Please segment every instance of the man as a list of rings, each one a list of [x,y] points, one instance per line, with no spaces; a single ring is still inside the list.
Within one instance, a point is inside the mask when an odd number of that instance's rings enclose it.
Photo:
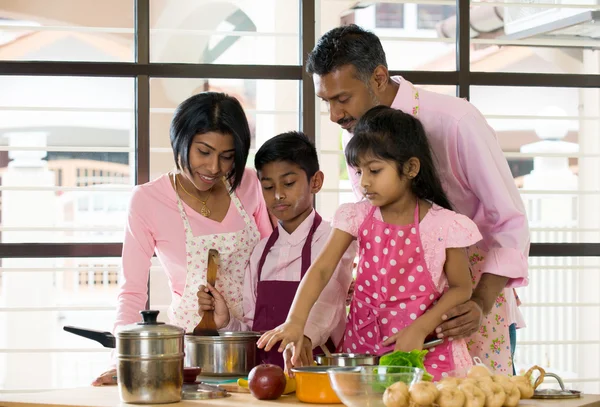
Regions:
[[[384,51],[377,36],[354,25],[335,28],[322,36],[307,59],[307,72],[312,75],[317,96],[329,105],[330,120],[342,126],[344,148],[350,138],[357,120],[370,108],[379,104],[393,107],[412,114],[422,121],[438,163],[438,170],[449,198],[456,210],[474,220],[484,238],[478,246],[468,249],[475,286],[471,300],[455,308],[445,316],[445,321],[436,330],[437,336],[448,340],[467,337],[471,356],[477,356],[488,366],[500,373],[512,373],[512,363],[509,325],[515,321],[518,311],[512,287],[528,285],[527,259],[529,248],[529,230],[523,204],[493,130],[478,110],[465,100],[418,89],[401,77],[390,77]],[[363,198],[356,173],[350,167],[348,171],[356,197]]]

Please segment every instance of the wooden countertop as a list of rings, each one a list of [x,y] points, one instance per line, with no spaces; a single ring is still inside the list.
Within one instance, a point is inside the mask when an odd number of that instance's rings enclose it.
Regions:
[[[74,406],[87,407],[134,406],[120,402],[117,386],[95,387],[89,387],[39,393],[17,394],[8,394],[0,395],[0,407],[42,407],[46,406],[63,407],[70,407]],[[258,401],[248,394],[231,393],[231,397],[221,399],[194,401],[184,401],[174,404],[151,405],[156,406],[186,407],[191,406],[227,406],[232,407],[244,405],[249,406],[267,406],[271,407],[297,405],[308,405],[298,401],[295,395],[283,396],[275,401]],[[600,395],[585,395],[581,398],[560,401],[556,400],[523,400],[518,406],[523,407],[600,407]],[[344,406],[336,403],[336,405],[318,405],[322,407]]]

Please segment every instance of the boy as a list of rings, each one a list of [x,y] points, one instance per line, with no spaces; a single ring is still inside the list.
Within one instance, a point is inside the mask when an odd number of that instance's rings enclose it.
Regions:
[[[324,246],[331,229],[329,222],[323,221],[313,208],[314,198],[323,185],[324,175],[320,170],[316,150],[305,135],[299,132],[288,132],[279,135],[264,143],[255,155],[255,165],[262,187],[263,195],[270,214],[278,219],[278,225],[270,237],[262,240],[254,249],[244,280],[244,320],[240,321],[231,317],[223,297],[212,287],[201,287],[198,294],[200,310],[214,309],[214,317],[217,328],[226,331],[250,330],[257,331],[266,331],[276,327],[285,321],[301,279]],[[333,351],[342,338],[345,327],[345,301],[352,278],[352,268],[357,249],[354,242],[342,258],[332,278],[312,310],[305,329],[305,342],[300,359],[303,365],[311,365],[313,358],[312,349],[326,345]],[[262,363],[272,363],[284,367],[283,356],[275,349],[260,355]]]

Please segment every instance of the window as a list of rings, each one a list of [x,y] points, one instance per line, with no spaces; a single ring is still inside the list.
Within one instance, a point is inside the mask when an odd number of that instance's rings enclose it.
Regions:
[[[375,28],[404,28],[404,4],[396,3],[379,3],[375,5]]]
[[[455,6],[431,5],[427,4],[421,4],[417,6],[417,19],[418,17],[417,26],[420,29],[435,29],[437,24],[442,21],[456,14],[456,10]]]
[[[300,125],[300,82],[302,78],[300,31],[300,5],[298,0],[270,0],[266,2],[199,2],[110,0],[100,3],[89,0],[65,0],[59,3],[27,0],[0,3],[0,252],[0,393],[85,386],[107,367],[109,350],[91,341],[62,331],[62,326],[71,325],[110,331],[114,322],[120,270],[120,253],[127,207],[133,185],[147,181],[173,167],[167,127],[176,106],[187,97],[202,90],[222,90],[241,99],[253,128],[253,150],[269,137]],[[168,299],[159,288],[169,286],[156,262],[151,270],[151,301],[165,319]],[[8,62],[18,61],[40,68],[23,72],[11,72]],[[135,21],[142,15],[149,15],[147,32],[134,32]],[[23,326],[39,326],[48,336],[23,335]],[[87,74],[74,72],[72,62],[86,61]],[[133,41],[136,36],[150,46],[145,51]],[[131,70],[123,74],[124,63],[131,64]],[[145,90],[150,100],[139,97]],[[146,76],[149,68],[157,75]],[[35,364],[35,372],[26,369]]]
[[[134,1],[107,0],[101,4],[88,0],[64,0],[59,3],[51,1],[24,0],[19,2],[3,2],[0,6],[0,42],[1,49],[0,60],[27,61],[70,61],[93,62],[134,62]],[[10,18],[17,15],[21,18]]]
[[[150,83],[150,139],[151,147],[150,164],[151,178],[155,178],[173,168],[173,156],[168,136],[170,120],[179,101],[191,96],[200,87],[207,90],[222,91],[236,97],[243,106],[247,116],[252,136],[251,155],[247,163],[248,166],[253,166],[253,152],[261,146],[264,141],[273,136],[293,128],[298,128],[300,121],[299,102],[299,81],[275,80],[210,79],[153,78]],[[177,90],[177,100],[173,94],[173,90]],[[274,95],[268,98],[260,95]]]
[[[500,144],[509,156],[515,159],[529,157],[533,160],[531,170],[513,175],[527,209],[532,243],[580,243],[598,240],[600,236],[597,212],[600,196],[596,172],[600,162],[597,134],[591,124],[597,120],[581,115],[581,110],[600,112],[598,105],[589,99],[588,92],[596,93],[596,89],[561,88],[489,87],[471,87],[471,101],[488,117],[489,122],[496,131]],[[559,257],[531,257],[530,262],[530,285],[517,291],[524,304],[522,310],[528,328],[519,330],[519,342],[515,359],[518,371],[534,364],[550,368],[563,377],[577,382],[591,376],[600,376],[598,366],[581,368],[589,358],[600,357],[597,340],[594,345],[589,343],[590,338],[598,338],[598,328],[586,322],[590,312],[597,312],[597,258]],[[540,323],[552,315],[552,328]]]
[[[316,140],[326,184],[317,198],[317,209],[328,219],[340,203],[353,200],[341,149],[339,126],[330,122],[325,107],[317,104],[310,79],[302,71],[302,60],[313,46],[311,33],[321,34],[338,25],[353,22],[375,32],[381,38],[392,74],[400,72],[415,84],[433,91],[470,98],[495,130],[527,209],[531,231],[530,286],[518,290],[527,327],[518,332],[516,363],[520,370],[536,364],[562,375],[567,385],[591,394],[600,392],[600,366],[588,360],[600,360],[600,328],[592,323],[598,316],[597,288],[600,284],[600,237],[600,143],[600,58],[597,26],[584,1],[552,8],[527,1],[507,3],[456,0],[470,13],[469,27],[460,27],[457,47],[457,2],[449,0],[430,2],[355,2],[332,0],[299,0],[181,1],[173,0],[63,0],[59,2],[24,0],[0,3],[0,319],[0,393],[85,386],[107,366],[109,351],[90,341],[62,331],[63,324],[111,331],[115,315],[123,225],[132,186],[155,178],[173,166],[167,128],[175,106],[191,94],[209,89],[226,91],[241,98],[253,128],[253,151],[266,139],[284,130],[301,128]],[[164,321],[170,298],[167,280],[155,258],[150,271],[150,302]],[[23,325],[47,332],[47,337],[32,335]]]
[[[169,1],[166,6],[164,0],[150,0],[150,62],[171,62],[197,64],[260,65],[298,65],[300,61],[299,34],[300,30],[299,5],[298,0],[269,0],[260,4],[251,1],[233,2],[219,1],[213,4],[194,1],[172,7],[176,2]]]

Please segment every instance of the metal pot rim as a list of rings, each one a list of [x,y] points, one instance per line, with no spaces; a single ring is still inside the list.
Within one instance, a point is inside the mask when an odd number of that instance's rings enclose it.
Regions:
[[[232,332],[219,332],[219,336],[198,336],[188,333],[185,336],[185,341],[193,343],[210,343],[217,342],[236,341],[245,340],[243,341],[253,340],[257,340],[262,335],[258,332],[246,331]]]
[[[353,359],[368,358],[372,359],[377,357],[376,355],[357,353],[332,353],[331,356],[321,355],[317,355],[317,359],[318,358],[326,360],[349,359]]]

